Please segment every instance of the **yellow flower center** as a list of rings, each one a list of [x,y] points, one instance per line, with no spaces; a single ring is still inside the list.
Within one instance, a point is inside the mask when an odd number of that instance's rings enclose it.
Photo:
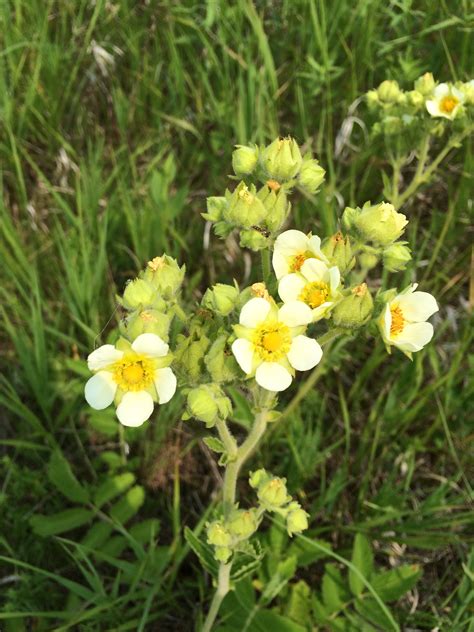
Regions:
[[[293,256],[291,256],[289,264],[290,272],[298,272],[301,268],[305,261],[310,258],[315,258],[314,252],[306,251]]]
[[[399,334],[403,331],[404,327],[405,321],[402,311],[398,305],[394,305],[390,307],[391,317],[391,323],[390,332],[391,336],[395,336]]]
[[[135,354],[126,355],[113,365],[113,380],[117,383],[119,388],[124,391],[139,391],[147,389],[151,385],[153,381],[155,370],[155,366],[153,360],[146,356]]]
[[[329,285],[322,281],[315,281],[307,284],[303,289],[299,296],[300,299],[313,309],[314,309],[325,303],[329,295],[330,291]]]
[[[291,345],[291,336],[289,327],[282,323],[265,323],[259,326],[255,332],[253,341],[257,352],[261,358],[266,361],[276,361],[284,357],[289,350]]]
[[[452,113],[452,112],[459,103],[458,99],[452,95],[449,95],[442,98],[439,106],[441,111],[448,114]]]

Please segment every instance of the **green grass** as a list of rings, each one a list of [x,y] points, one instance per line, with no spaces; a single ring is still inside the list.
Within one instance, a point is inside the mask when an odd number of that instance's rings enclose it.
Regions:
[[[1,507],[0,564],[2,583],[0,626],[8,630],[191,630],[208,602],[212,587],[183,536],[184,524],[200,531],[218,481],[198,425],[180,422],[182,403],[177,397],[145,430],[119,434],[111,413],[92,413],[81,396],[88,373],[84,360],[96,341],[104,341],[118,319],[114,297],[149,258],[165,251],[187,265],[187,300],[196,301],[209,283],[243,279],[245,266],[241,253],[212,237],[209,250],[203,251],[205,197],[221,193],[226,185],[234,143],[265,142],[287,132],[313,148],[328,174],[324,191],[314,200],[301,199],[294,209],[294,225],[323,235],[335,229],[343,206],[382,199],[381,170],[388,162],[376,142],[369,142],[356,122],[348,145],[336,152],[336,139],[353,101],[385,78],[396,78],[404,87],[428,69],[441,79],[472,79],[474,13],[468,2],[380,1],[180,2],[4,0],[0,7],[0,164],[2,172],[0,219],[0,297]],[[441,304],[434,342],[410,363],[400,353],[387,356],[382,344],[364,336],[332,345],[315,388],[272,432],[254,461],[282,475],[313,517],[308,538],[330,544],[334,553],[350,560],[355,533],[364,533],[372,544],[378,569],[389,568],[392,561],[421,565],[423,575],[410,595],[388,606],[403,629],[474,631],[472,476],[472,340],[468,303],[473,304],[469,217],[472,212],[473,147],[467,143],[449,156],[439,177],[406,208],[414,260],[403,280],[417,279]],[[287,552],[276,525],[263,535],[270,550],[256,585],[245,584],[227,610],[276,607],[294,617],[302,579],[316,592],[332,555],[308,550],[270,600],[253,602],[249,591],[264,587]],[[59,449],[87,496],[61,494],[47,462]],[[57,537],[49,520],[33,531],[30,516],[66,512],[77,528]],[[98,509],[97,492],[111,477],[133,473],[133,481]],[[103,74],[92,51],[100,44],[114,58]],[[367,113],[362,102],[354,114],[367,123]]]

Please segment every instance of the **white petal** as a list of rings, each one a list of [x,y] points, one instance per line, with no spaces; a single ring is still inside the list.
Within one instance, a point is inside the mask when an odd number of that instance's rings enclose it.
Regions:
[[[276,392],[285,390],[291,385],[292,377],[285,367],[275,362],[264,362],[257,368],[255,377],[258,384],[263,388],[267,390]]]
[[[292,273],[284,276],[280,281],[278,287],[278,293],[282,301],[285,302],[297,300],[306,283],[304,278],[300,274]]]
[[[427,100],[426,103],[426,108],[430,115],[435,117],[440,116],[446,116],[445,114],[441,112],[438,101],[432,100]]]
[[[335,303],[332,301],[327,301],[312,310],[313,314],[313,322],[317,322],[328,315],[332,309]]]
[[[155,357],[163,357],[167,355],[170,347],[157,335],[152,333],[145,333],[138,336],[133,343],[132,346],[133,351]]]
[[[334,266],[329,269],[329,274],[330,284],[331,294],[335,292],[336,291],[340,284],[340,272],[338,266]]]
[[[321,240],[319,236],[315,235],[313,235],[309,238],[308,243],[308,250],[313,253],[317,255],[321,258],[325,258],[320,249],[321,244]]]
[[[280,252],[286,256],[290,256],[304,253],[308,248],[308,244],[309,240],[306,234],[297,230],[291,229],[280,234],[275,242],[274,250]]]
[[[460,103],[463,103],[465,99],[465,97],[464,93],[454,86],[452,86],[451,89],[451,94],[455,97],[457,98]]]
[[[91,407],[97,410],[102,410],[109,406],[113,401],[117,387],[117,383],[114,381],[111,373],[106,371],[100,371],[89,379],[85,386],[85,399]]]
[[[304,335],[297,335],[292,341],[287,357],[291,365],[296,369],[300,371],[304,371],[309,370],[316,366],[320,361],[323,353],[321,347],[317,341]]]
[[[129,392],[125,393],[116,411],[117,416],[119,420],[123,425],[131,427],[137,427],[142,425],[152,414],[154,406],[153,397],[146,391],[140,391],[136,392]]]
[[[300,271],[307,280],[311,282],[316,281],[322,281],[326,279],[328,274],[328,269],[327,265],[323,262],[317,259],[312,258],[306,260],[301,267]]]
[[[444,97],[447,96],[450,92],[450,88],[448,84],[446,83],[441,83],[435,87],[434,92],[434,97],[439,100]]]
[[[239,338],[234,341],[231,348],[236,360],[243,371],[247,374],[251,373],[252,369],[254,350],[254,348],[251,342],[243,338]]]
[[[240,324],[251,329],[253,329],[265,320],[271,308],[270,302],[263,298],[258,297],[250,300],[243,306],[240,315]]]
[[[312,320],[313,317],[311,308],[302,301],[290,301],[285,303],[279,310],[278,315],[278,320],[290,327],[296,327],[309,324]]]
[[[392,322],[392,318],[390,309],[390,305],[391,304],[387,303],[381,315],[380,320],[382,330],[382,334],[385,341],[389,341],[390,337],[390,333]]]
[[[177,379],[170,367],[158,369],[155,372],[154,382],[158,397],[159,404],[168,403],[175,393],[177,385]]]
[[[400,335],[395,338],[392,338],[391,342],[404,351],[413,352],[421,350],[432,339],[434,331],[431,323],[423,322],[406,325]]]
[[[116,349],[114,345],[106,344],[96,349],[89,355],[87,360],[89,369],[92,371],[97,371],[105,368],[123,357],[124,352]]]
[[[272,259],[272,263],[275,274],[278,279],[289,273],[290,269],[288,259],[282,254],[278,251],[274,251]]]
[[[398,303],[405,319],[412,322],[421,322],[426,320],[436,312],[439,310],[436,300],[432,295],[426,292],[417,291],[410,294],[402,295],[399,298]]]

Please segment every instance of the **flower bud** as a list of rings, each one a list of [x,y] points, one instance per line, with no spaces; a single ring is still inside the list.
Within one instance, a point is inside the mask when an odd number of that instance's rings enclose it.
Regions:
[[[419,77],[415,82],[414,85],[415,90],[419,92],[424,96],[430,96],[433,92],[436,85],[434,78],[432,73],[428,72]]]
[[[232,536],[226,528],[221,521],[214,521],[207,526],[207,542],[212,545],[220,547],[228,547],[232,542]]]
[[[412,90],[407,93],[407,95],[408,103],[418,109],[424,106],[425,100],[425,98],[422,93],[416,90]]]
[[[369,90],[366,94],[366,100],[367,104],[370,109],[373,109],[379,105],[380,105],[380,101],[377,90]]]
[[[258,523],[255,509],[251,509],[249,510],[235,510],[230,517],[227,525],[230,533],[238,538],[245,539],[251,536],[258,528]]]
[[[204,359],[206,368],[214,382],[219,383],[227,382],[235,379],[239,372],[238,366],[233,355],[227,347],[227,341],[228,337],[225,333],[215,339]]]
[[[342,222],[349,224],[351,228],[355,229],[362,240],[370,241],[377,245],[386,246],[393,242],[401,236],[408,222],[405,215],[397,212],[392,204],[383,202],[373,206],[367,204],[361,209],[350,209],[347,218]]]
[[[381,83],[377,89],[378,96],[381,101],[385,103],[396,103],[399,97],[401,92],[397,81],[391,80],[386,80]]]
[[[219,283],[210,288],[208,288],[205,293],[202,300],[202,306],[213,311],[222,316],[227,316],[234,308],[240,292],[238,288],[234,286]]]
[[[232,164],[235,174],[240,177],[244,175],[249,175],[255,170],[258,160],[258,147],[254,145],[252,146],[237,145],[232,155]]]
[[[273,179],[279,182],[285,182],[295,178],[299,171],[302,164],[302,156],[298,145],[294,139],[289,137],[282,139],[277,139],[264,149],[260,156],[260,163],[268,178]]]
[[[276,191],[266,186],[265,186],[259,191],[258,196],[264,204],[266,211],[265,223],[269,230],[274,232],[280,229],[290,212],[291,206],[287,199],[285,191],[281,188]]]
[[[232,554],[232,550],[230,548],[226,547],[217,547],[214,552],[214,556],[216,560],[220,562],[225,563],[228,561]]]
[[[180,267],[175,259],[167,255],[163,255],[160,257],[156,257],[152,260],[148,262],[147,267],[142,277],[164,298],[168,299],[172,298],[177,293],[181,286],[184,278],[185,270],[185,266]]]
[[[168,335],[171,322],[171,317],[167,314],[155,309],[148,309],[144,310],[136,310],[122,320],[119,327],[121,332],[131,341],[143,333],[153,333],[159,336],[166,341],[168,340]]]
[[[394,135],[398,134],[402,132],[404,128],[404,123],[402,118],[398,116],[385,116],[381,122],[382,128],[384,133],[388,135]]]
[[[321,249],[323,253],[328,259],[331,266],[337,266],[342,273],[352,268],[355,262],[352,252],[349,236],[344,236],[340,231],[325,240]]]
[[[325,170],[320,166],[318,161],[315,159],[305,157],[302,164],[298,177],[298,181],[301,187],[311,194],[315,194],[324,180]]]
[[[412,259],[410,249],[405,244],[405,242],[399,242],[391,245],[383,251],[383,264],[385,269],[391,272],[396,272],[406,270],[406,264]]]
[[[230,401],[216,384],[203,384],[189,391],[187,398],[187,406],[189,415],[205,423],[207,427],[212,427],[215,423],[218,417],[222,419],[226,419],[232,411],[232,406]]]
[[[309,514],[301,508],[299,504],[295,502],[290,504],[294,506],[292,507],[287,515],[287,531],[290,536],[296,533],[300,533],[308,528],[308,520]]]
[[[273,477],[268,480],[259,486],[257,494],[261,502],[267,506],[274,507],[280,507],[289,501],[291,498],[288,494],[284,479],[277,477]]]
[[[351,329],[360,327],[366,323],[370,318],[373,311],[373,300],[365,282],[351,290],[351,294],[344,298],[336,304],[332,312],[333,323],[338,327],[347,328]]]
[[[207,198],[207,213],[202,213],[203,218],[209,221],[216,222],[220,221],[222,218],[224,210],[227,206],[227,201],[225,197],[221,196],[213,196]]]
[[[264,219],[267,213],[262,201],[257,197],[255,185],[251,185],[250,190],[242,180],[231,195],[227,191],[227,205],[223,212],[223,216],[226,221],[238,226],[249,228],[255,225],[259,225]]]
[[[254,472],[251,472],[249,478],[249,483],[252,488],[256,489],[260,487],[263,483],[267,482],[270,478],[266,470],[262,468]]]
[[[204,368],[203,365],[204,357],[207,352],[210,345],[210,340],[202,331],[195,331],[191,336],[178,335],[174,352],[175,358],[181,369],[185,371],[193,383],[201,380]]]
[[[463,93],[465,97],[465,101],[466,105],[474,105],[474,80],[470,80],[469,82],[461,83],[458,88]]]
[[[371,270],[378,264],[379,260],[379,256],[374,252],[364,251],[359,256],[359,262],[361,267],[367,271]]]
[[[156,290],[144,279],[137,278],[128,283],[123,294],[122,303],[125,308],[131,310],[151,305],[156,297]]]
[[[246,230],[242,230],[240,233],[240,247],[247,248],[255,252],[268,248],[269,243],[268,238],[264,234],[259,231],[255,229],[250,229]]]

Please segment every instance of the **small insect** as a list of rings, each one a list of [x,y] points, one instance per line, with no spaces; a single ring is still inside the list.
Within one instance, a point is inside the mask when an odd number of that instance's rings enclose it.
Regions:
[[[268,237],[270,236],[270,232],[263,228],[255,225],[251,227],[254,231],[255,230],[260,233],[266,237]]]

